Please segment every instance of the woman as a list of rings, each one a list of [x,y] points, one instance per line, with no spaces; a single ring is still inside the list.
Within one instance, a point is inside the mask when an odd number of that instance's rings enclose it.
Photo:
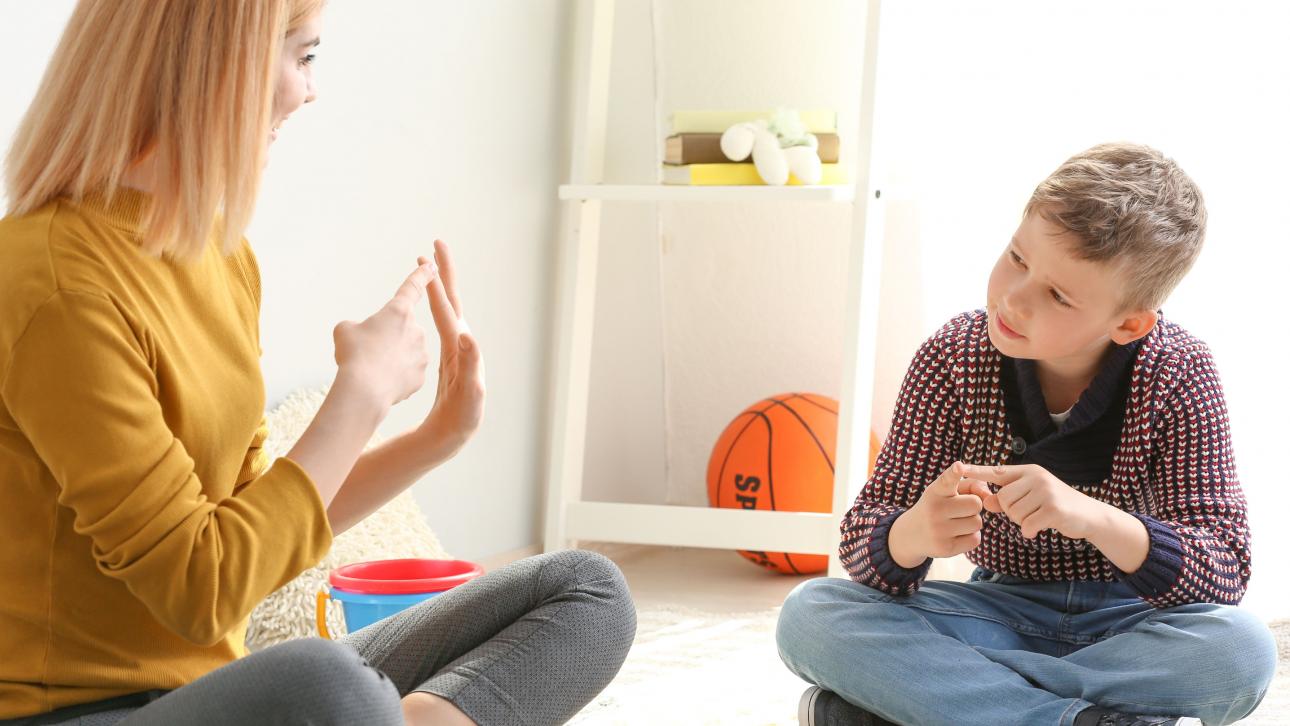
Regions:
[[[376,314],[335,327],[336,378],[315,420],[290,452],[267,469],[262,455],[264,390],[258,362],[259,273],[242,231],[249,220],[269,146],[286,117],[315,98],[311,68],[323,0],[80,0],[6,161],[10,215],[0,222],[0,486],[7,504],[0,509],[0,582],[0,719],[0,723],[159,724],[196,723],[558,723],[572,716],[614,677],[634,636],[635,612],[620,571],[604,557],[585,552],[560,552],[517,562],[341,639],[292,641],[248,656],[242,644],[247,616],[261,599],[325,556],[333,535],[351,526],[459,450],[478,426],[484,405],[483,364],[476,342],[464,327],[448,249],[439,242]],[[424,297],[429,303],[442,346],[436,402],[421,425],[366,453],[363,447],[388,410],[422,386],[428,355],[412,310]]]

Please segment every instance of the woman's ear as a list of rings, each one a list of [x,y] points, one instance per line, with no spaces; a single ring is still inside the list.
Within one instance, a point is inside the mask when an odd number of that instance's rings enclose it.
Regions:
[[[1112,332],[1111,337],[1118,345],[1127,345],[1149,334],[1158,321],[1158,313],[1147,310],[1138,310],[1125,314],[1116,328]]]

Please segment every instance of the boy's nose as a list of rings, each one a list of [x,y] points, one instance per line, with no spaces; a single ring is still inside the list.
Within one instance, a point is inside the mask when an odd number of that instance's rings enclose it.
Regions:
[[[1015,292],[1008,292],[1000,300],[999,310],[1001,314],[1010,319],[1016,319],[1020,318],[1019,312],[1020,308],[1017,304],[1018,294]]]

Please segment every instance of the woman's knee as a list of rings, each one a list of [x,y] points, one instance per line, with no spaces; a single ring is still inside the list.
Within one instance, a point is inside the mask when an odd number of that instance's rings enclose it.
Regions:
[[[352,647],[333,641],[316,638],[308,638],[283,643],[263,652],[274,656],[279,677],[288,677],[292,683],[283,685],[292,692],[292,702],[321,716],[321,723],[400,723],[402,718],[398,690],[385,674],[372,666]]]
[[[634,639],[637,623],[636,607],[625,578],[619,567],[607,557],[598,553],[582,550],[568,550],[545,555],[549,564],[568,573],[563,583],[564,592],[575,595],[594,611],[598,631],[603,641],[620,644],[624,657]]]

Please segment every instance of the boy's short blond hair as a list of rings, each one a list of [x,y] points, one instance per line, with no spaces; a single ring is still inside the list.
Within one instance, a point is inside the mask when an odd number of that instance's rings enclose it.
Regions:
[[[1126,143],[1100,144],[1072,157],[1038,185],[1025,208],[1026,215],[1036,212],[1082,240],[1073,253],[1081,259],[1120,265],[1127,285],[1121,300],[1121,309],[1157,310],[1195,262],[1203,243],[1207,217],[1200,189],[1176,163],[1151,147]]]

